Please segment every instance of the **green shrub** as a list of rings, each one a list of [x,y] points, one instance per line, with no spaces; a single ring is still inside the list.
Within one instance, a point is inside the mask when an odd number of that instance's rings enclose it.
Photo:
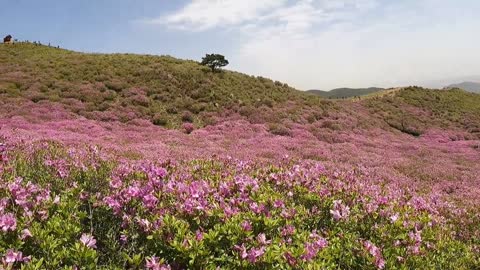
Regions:
[[[284,125],[283,124],[273,123],[274,124],[270,124],[268,128],[270,133],[281,136],[291,136],[291,130]]]
[[[164,127],[168,125],[169,120],[167,116],[167,115],[159,113],[158,113],[153,116],[152,123],[155,125],[162,126]]]
[[[192,113],[188,111],[187,111],[183,112],[183,113],[181,117],[182,122],[193,123],[194,121],[194,117]]]

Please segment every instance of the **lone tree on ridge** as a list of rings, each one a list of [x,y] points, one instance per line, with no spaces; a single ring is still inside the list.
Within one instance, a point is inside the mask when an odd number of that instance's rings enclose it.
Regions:
[[[229,63],[229,61],[225,59],[225,56],[218,54],[206,54],[206,56],[202,58],[201,66],[202,65],[207,66],[211,68],[212,72],[214,72],[220,68],[228,65]]]

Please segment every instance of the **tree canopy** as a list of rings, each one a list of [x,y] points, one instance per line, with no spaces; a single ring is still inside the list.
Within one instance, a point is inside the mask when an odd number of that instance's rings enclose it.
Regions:
[[[211,68],[213,72],[214,72],[220,68],[228,65],[230,63],[229,62],[226,58],[225,60],[225,56],[218,54],[206,54],[206,56],[202,58],[201,66],[202,65],[207,66]]]

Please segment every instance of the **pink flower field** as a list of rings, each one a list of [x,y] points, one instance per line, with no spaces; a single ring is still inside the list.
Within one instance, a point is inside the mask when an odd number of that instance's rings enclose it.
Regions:
[[[237,116],[232,116],[221,120],[215,125],[195,130],[189,135],[183,130],[167,130],[142,120],[134,120],[125,124],[114,122],[104,122],[78,117],[66,111],[60,105],[46,104],[28,104],[15,109],[14,115],[10,114],[0,119],[0,134],[10,143],[15,144],[40,141],[57,141],[72,147],[94,145],[102,147],[106,153],[114,153],[126,158],[156,160],[187,160],[216,157],[231,157],[244,160],[258,160],[265,161],[282,159],[286,157],[295,160],[314,160],[333,170],[360,168],[368,169],[372,179],[384,183],[393,183],[403,185],[417,192],[424,193],[433,192],[440,196],[465,203],[476,203],[480,189],[480,140],[457,140],[463,133],[436,129],[429,130],[418,138],[378,129],[332,132],[327,129],[322,130],[324,138],[317,138],[315,133],[311,132],[313,125],[294,125],[291,129],[292,136],[276,136],[270,133],[266,124],[252,124]],[[334,141],[331,141],[329,135],[334,136]]]
[[[327,100],[298,91],[282,83],[229,71],[213,72],[193,61],[184,61],[166,56],[84,54],[25,43],[0,46],[0,236],[0,269],[376,269],[480,269],[480,95],[458,90],[434,90],[412,87],[385,90],[376,95],[344,100]]]
[[[5,250],[4,267],[22,267],[33,270],[37,264],[50,269],[61,267],[91,268],[95,265],[116,268],[182,269],[261,269],[279,267],[287,269],[357,268],[398,269],[471,269],[478,266],[479,213],[474,206],[478,203],[480,158],[477,140],[451,140],[455,134],[440,130],[430,130],[418,138],[377,129],[365,131],[342,131],[335,135],[338,141],[319,140],[305,125],[294,125],[288,137],[271,134],[265,124],[252,124],[233,115],[213,125],[187,132],[183,130],[167,130],[144,121],[125,123],[96,121],[75,116],[54,104],[25,104],[14,111],[19,115],[5,114],[0,120],[0,133],[3,138],[1,172],[3,183],[0,188],[3,197],[0,222],[3,233],[2,246]]]

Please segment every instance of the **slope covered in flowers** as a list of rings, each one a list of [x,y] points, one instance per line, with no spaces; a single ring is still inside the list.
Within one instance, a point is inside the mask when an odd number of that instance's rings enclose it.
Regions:
[[[286,159],[271,163],[242,161],[235,159],[210,159],[181,162],[145,160],[134,162],[117,159],[113,162],[110,155],[104,155],[95,148],[85,149],[66,149],[60,146],[44,143],[11,149],[7,145],[2,148],[1,176],[3,180],[0,190],[2,194],[0,225],[2,232],[0,248],[4,253],[3,265],[28,269],[88,268],[123,269],[127,268],[170,269],[346,269],[351,268],[374,269],[472,269],[478,266],[478,216],[467,216],[434,196],[421,197],[392,185],[379,185],[371,181],[366,170],[359,168],[343,171],[328,171],[321,163]],[[474,218],[463,225],[451,217],[458,218]]]
[[[440,91],[413,87],[394,90],[360,100],[327,101],[297,91],[281,83],[227,71],[215,74],[208,73],[195,62],[155,56],[84,54],[29,44],[18,44],[14,46],[0,46],[0,230],[0,253],[2,267],[30,269],[413,269],[475,269],[480,267],[479,255],[480,151],[480,96],[457,90]]]

